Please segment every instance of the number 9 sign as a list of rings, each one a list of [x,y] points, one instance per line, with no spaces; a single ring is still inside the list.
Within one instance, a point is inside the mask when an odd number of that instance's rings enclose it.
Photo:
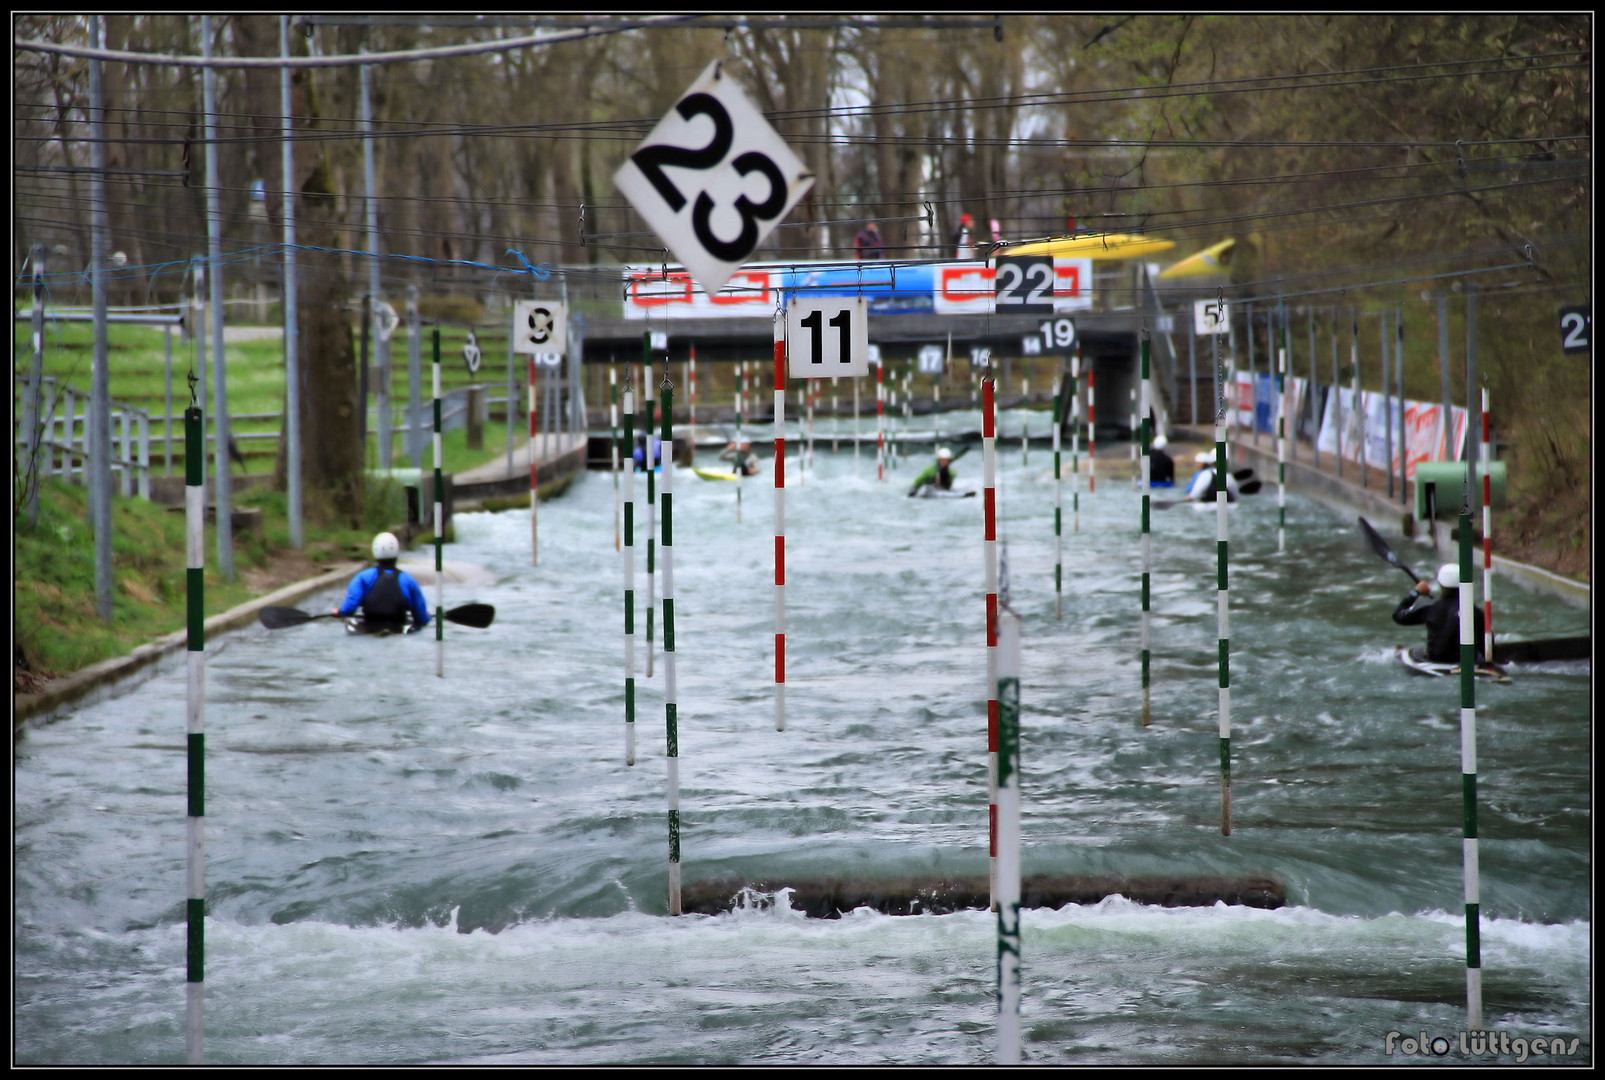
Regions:
[[[722,60],[710,64],[614,175],[615,185],[710,297],[718,292],[813,184],[814,178],[730,77],[721,73]]]

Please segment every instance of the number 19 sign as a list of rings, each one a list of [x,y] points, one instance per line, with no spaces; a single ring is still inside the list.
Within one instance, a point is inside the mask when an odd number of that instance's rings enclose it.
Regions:
[[[813,184],[814,177],[729,76],[721,74],[722,60],[710,64],[614,175],[615,185],[710,296],[715,296]]]
[[[791,299],[787,311],[787,331],[788,372],[791,378],[810,379],[866,375],[868,371],[867,303],[864,298],[836,297],[798,298]]]

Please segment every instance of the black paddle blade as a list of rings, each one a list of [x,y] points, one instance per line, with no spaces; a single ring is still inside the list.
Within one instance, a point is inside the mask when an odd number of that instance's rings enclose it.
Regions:
[[[1359,516],[1358,522],[1363,535],[1372,549],[1380,558],[1404,572],[1414,583],[1421,580],[1411,569],[1400,561],[1383,539],[1363,516]]]
[[[278,629],[302,624],[319,617],[292,607],[279,607],[269,606],[261,609],[258,616],[261,622],[267,629]]]
[[[1262,487],[1262,482],[1258,480],[1250,480],[1245,483],[1242,483],[1239,488],[1239,494],[1244,495],[1249,495],[1258,493]]]
[[[478,628],[486,628],[490,626],[495,616],[495,610],[493,605],[481,603],[469,603],[444,612],[444,617],[449,621],[463,625]]]
[[[1253,477],[1254,471],[1252,467],[1246,467],[1241,469],[1235,470],[1233,474],[1234,478],[1240,482],[1247,481]]]

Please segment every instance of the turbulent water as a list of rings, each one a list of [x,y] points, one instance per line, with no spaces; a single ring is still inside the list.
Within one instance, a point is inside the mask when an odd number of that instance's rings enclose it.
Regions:
[[[448,588],[445,603],[492,602],[498,616],[485,631],[447,625],[444,678],[435,678],[433,637],[349,638],[330,620],[274,631],[255,626],[207,643],[206,1059],[209,1064],[990,1063],[995,1056],[996,923],[988,912],[814,920],[782,908],[667,917],[665,660],[659,622],[652,678],[638,646],[638,762],[625,765],[622,580],[612,476],[594,472],[539,511],[540,565],[530,566],[528,511],[461,515],[447,561],[485,569],[481,584]],[[1023,913],[1023,1058],[1028,1064],[1406,1063],[1421,1034],[1446,1039],[1444,1061],[1516,1062],[1516,1038],[1566,1050],[1529,1061],[1591,1063],[1590,679],[1587,662],[1515,668],[1511,683],[1476,688],[1485,1027],[1506,1034],[1501,1056],[1466,1054],[1459,683],[1407,673],[1388,647],[1417,640],[1387,616],[1410,583],[1368,551],[1351,520],[1290,495],[1286,554],[1277,554],[1274,484],[1231,512],[1232,835],[1220,827],[1215,517],[1182,507],[1153,513],[1152,724],[1140,727],[1138,500],[1129,480],[1081,481],[1078,532],[1064,484],[1063,618],[1055,618],[1052,458],[1005,418],[999,452],[1001,529],[1010,606],[1024,618],[1022,767],[1025,873],[1274,873],[1290,899],[1283,909],[1149,907],[1123,900]],[[676,473],[674,499],[675,636],[685,880],[984,874],[987,870],[982,499],[905,499],[919,455],[876,481],[873,449],[829,453],[824,439],[812,468],[787,469],[786,731],[774,728],[773,485],[767,475],[738,485]],[[153,1065],[184,1061],[185,677],[177,659],[123,692],[28,731],[16,745],[14,812],[14,1061]],[[1496,595],[1495,626],[1528,638],[1584,633],[1587,615],[1505,585]],[[960,486],[979,486],[979,449],[957,462]],[[1430,567],[1431,555],[1394,537],[1401,558]]]

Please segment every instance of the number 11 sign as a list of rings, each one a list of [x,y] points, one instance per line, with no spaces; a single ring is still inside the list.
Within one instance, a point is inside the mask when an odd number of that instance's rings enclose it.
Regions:
[[[615,185],[711,298],[746,261],[813,184],[814,178],[730,76],[721,73],[722,60],[710,64],[614,175]]]
[[[856,376],[868,374],[867,302],[861,297],[818,297],[814,298],[793,298],[788,306],[786,327],[789,377],[803,379]]]

